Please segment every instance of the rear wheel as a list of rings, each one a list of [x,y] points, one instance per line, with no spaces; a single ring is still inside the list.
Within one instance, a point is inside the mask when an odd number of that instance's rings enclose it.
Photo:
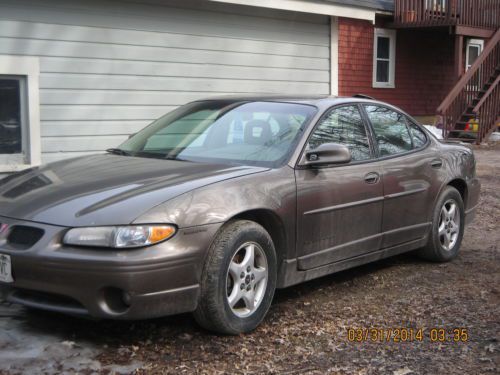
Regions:
[[[199,304],[194,316],[200,325],[210,330],[227,334],[236,334],[253,330],[259,325],[270,307],[275,290],[276,280],[276,258],[274,246],[271,238],[264,228],[254,222],[243,220],[228,223],[216,238],[209,251],[201,280],[201,294]]]
[[[419,255],[428,260],[439,262],[443,262],[451,260],[456,257],[459,251],[464,231],[464,206],[462,198],[460,194],[455,188],[448,186],[441,194],[434,210],[432,228],[427,245],[423,248],[419,250]]]

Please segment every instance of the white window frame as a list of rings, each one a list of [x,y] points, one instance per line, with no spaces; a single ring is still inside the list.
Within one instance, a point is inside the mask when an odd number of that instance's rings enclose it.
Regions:
[[[41,164],[40,116],[39,93],[39,59],[35,57],[15,56],[0,55],[0,77],[16,76],[25,78],[21,82],[21,116],[23,124],[22,137],[23,153],[19,154],[0,154],[0,173],[18,171]]]
[[[395,88],[395,73],[396,51],[396,30],[384,29],[379,28],[375,28],[374,31],[373,54],[373,63],[372,86],[375,88]],[[378,37],[384,37],[389,38],[389,82],[378,82],[376,78],[377,68],[377,53],[378,45],[377,43]]]

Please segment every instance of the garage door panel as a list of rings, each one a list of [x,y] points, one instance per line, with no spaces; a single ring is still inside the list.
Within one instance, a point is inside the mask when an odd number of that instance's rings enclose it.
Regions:
[[[147,0],[148,4],[133,0],[44,0],[0,0],[0,54],[36,56],[40,58],[40,107],[43,161],[57,160],[65,156],[82,155],[116,145],[117,141],[168,111],[186,102],[209,96],[234,93],[245,94],[271,93],[321,95],[330,93],[330,30],[328,17],[252,7],[186,0]]]

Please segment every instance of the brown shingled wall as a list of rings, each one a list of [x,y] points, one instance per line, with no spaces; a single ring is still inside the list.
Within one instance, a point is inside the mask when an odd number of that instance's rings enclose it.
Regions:
[[[368,21],[339,18],[339,94],[349,96],[359,92],[398,106],[413,115],[425,116],[434,115],[438,106],[452,87],[455,81],[454,72],[454,37],[448,34],[447,30],[419,30],[401,29],[397,31],[396,42],[396,53],[395,88],[372,88],[373,52],[373,44],[374,26]]]

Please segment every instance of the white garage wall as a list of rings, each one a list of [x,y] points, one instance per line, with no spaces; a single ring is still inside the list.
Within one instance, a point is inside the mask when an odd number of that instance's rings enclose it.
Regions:
[[[229,93],[329,94],[330,75],[329,26],[327,17],[183,0],[184,8],[168,6],[173,1],[150,0],[150,5],[124,1],[0,0],[0,55],[27,55],[40,57],[40,104],[43,162],[95,152],[117,145],[157,117],[183,103],[200,98]]]

